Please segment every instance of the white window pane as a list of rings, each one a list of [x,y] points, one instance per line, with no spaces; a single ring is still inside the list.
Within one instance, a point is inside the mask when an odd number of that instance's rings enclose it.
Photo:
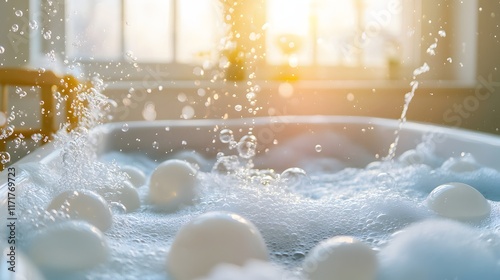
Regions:
[[[299,65],[307,65],[314,61],[319,65],[370,66],[384,67],[389,59],[393,59],[397,54],[401,44],[399,40],[402,30],[402,3],[394,0],[268,0],[267,55],[267,61],[272,64],[284,64],[291,55],[292,50],[287,48],[282,42],[289,43],[289,37],[299,41],[299,46],[292,52],[299,57]]]
[[[364,19],[364,29],[366,41],[363,56],[363,64],[367,66],[383,66],[387,65],[389,59],[398,59],[398,50],[401,44],[400,40],[402,29],[402,3],[394,0],[365,0]]]
[[[120,6],[120,0],[88,0],[84,1],[74,0],[66,0],[66,7],[67,20],[66,33],[66,49],[69,57],[76,58],[102,60],[112,60],[121,57]]]
[[[125,52],[128,52],[135,59],[139,62],[169,62],[173,60],[172,25],[172,1],[166,0],[125,0]]]
[[[176,44],[177,52],[177,62],[184,63],[201,63],[208,60],[213,60],[217,58],[220,39],[225,35],[223,26],[221,6],[219,0],[180,0],[178,4],[177,14],[178,18],[178,23],[176,27],[177,31],[177,40]]]
[[[267,52],[266,57],[268,62],[272,64],[282,64],[289,63],[291,58],[297,57],[299,65],[306,65],[312,63],[312,40],[311,33],[310,16],[311,0],[267,0],[267,21],[266,38],[267,36],[266,48]]]
[[[322,0],[317,2],[315,9],[317,17],[317,62],[321,65],[349,65],[355,63],[356,59],[355,51],[351,48],[356,47],[355,36],[358,30],[358,13],[354,1],[340,1]]]

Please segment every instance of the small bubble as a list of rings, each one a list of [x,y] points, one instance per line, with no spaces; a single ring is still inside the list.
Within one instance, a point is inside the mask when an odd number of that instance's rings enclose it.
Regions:
[[[0,45],[0,54],[3,54],[5,52],[5,48],[4,47]]]
[[[36,133],[31,136],[32,140],[36,141],[34,142],[37,143],[43,138],[43,135],[39,133]]]
[[[120,215],[128,213],[126,208],[122,203],[116,202],[111,202],[110,205],[111,210],[113,214]]]
[[[152,147],[155,149],[159,149],[159,143],[157,141],[153,141],[152,143]]]
[[[195,67],[193,70],[193,74],[197,76],[203,76],[204,74],[204,70],[200,67]]]
[[[220,131],[220,133],[219,138],[222,143],[228,143],[234,140],[233,135],[233,131],[229,129],[224,129]]]
[[[13,32],[17,32],[19,30],[19,26],[17,24],[13,24],[11,28],[11,29]]]
[[[450,57],[448,57],[447,60],[449,63],[452,63],[452,58]]]
[[[438,32],[439,36],[444,37],[446,37],[446,32],[443,30],[439,30]]]
[[[14,126],[10,125],[2,129],[1,130],[0,139],[5,139],[10,136],[14,133]],[[8,120],[12,119],[9,116]]]
[[[187,97],[185,93],[179,93],[177,97],[177,99],[179,102],[183,102],[187,101]]]
[[[129,125],[126,123],[122,125],[122,129],[120,129],[124,132],[127,132],[129,129]]]
[[[11,158],[10,154],[7,152],[0,152],[0,163],[5,165],[6,164],[9,162],[10,162]]]
[[[240,112],[242,110],[242,106],[238,104],[239,105],[235,105],[235,108],[234,106],[235,111]]]
[[[206,91],[203,89],[201,88],[197,90],[197,92],[198,96],[202,97],[206,95]]]
[[[254,92],[248,92],[246,95],[247,100],[250,100],[248,101],[255,99],[256,95]]]
[[[51,32],[50,30],[43,33],[43,38],[46,40],[50,40],[51,38]]]
[[[253,157],[256,153],[257,144],[257,140],[255,136],[253,135],[246,135],[242,137],[238,143],[237,148],[240,157],[248,159]]]
[[[23,16],[23,12],[21,10],[17,10],[16,9],[15,14],[17,17],[22,17]]]
[[[322,151],[322,146],[318,144],[318,145],[315,146],[315,151],[319,153],[320,152]]]
[[[31,20],[30,22],[29,20],[29,27],[33,30],[37,29],[38,27],[38,25],[36,21],[35,20]]]
[[[195,111],[193,107],[188,105],[189,106],[184,106],[182,109],[182,113],[181,117],[184,119],[190,119],[194,117],[195,113]]]
[[[302,183],[307,177],[307,176],[306,172],[302,169],[297,167],[291,167],[293,168],[289,168],[282,172],[280,176],[280,180],[284,183],[288,185],[288,187],[295,187]]]

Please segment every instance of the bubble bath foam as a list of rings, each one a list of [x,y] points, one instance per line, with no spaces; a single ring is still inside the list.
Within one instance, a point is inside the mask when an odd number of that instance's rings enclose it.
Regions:
[[[363,117],[284,116],[277,118],[140,122],[104,124],[60,144],[48,144],[16,163],[16,249],[18,262],[25,260],[33,265],[19,265],[21,275],[39,275],[37,279],[175,279],[168,261],[182,259],[172,252],[181,232],[186,232],[202,223],[196,218],[207,214],[235,221],[224,224],[223,239],[193,239],[202,254],[213,259],[221,255],[225,244],[233,244],[229,232],[238,232],[240,223],[253,234],[235,235],[244,244],[264,244],[257,260],[235,265],[226,264],[215,266],[201,279],[323,279],[334,274],[340,279],[349,279],[350,267],[366,272],[358,279],[500,279],[500,161],[500,138],[485,134],[408,122],[399,133],[398,152],[392,161],[384,160],[399,125],[398,121]],[[107,216],[108,212],[95,214],[77,206],[80,200],[98,206],[104,204],[111,210],[112,223],[101,231],[88,224]],[[0,184],[1,218],[6,222],[8,215],[8,175],[3,171]],[[71,197],[54,209],[47,208],[61,192]],[[152,186],[156,184],[164,188],[160,192],[166,199],[156,200],[150,196]],[[194,260],[189,265],[194,270],[208,263],[206,259]],[[246,247],[230,253],[233,258],[244,258]],[[169,170],[170,177],[153,175],[161,167]],[[187,164],[164,163],[174,159]],[[189,190],[181,184],[190,180]],[[176,279],[185,279],[181,270]],[[74,245],[59,248],[63,242]],[[212,231],[218,235],[216,222]],[[331,272],[328,268],[340,266]]]

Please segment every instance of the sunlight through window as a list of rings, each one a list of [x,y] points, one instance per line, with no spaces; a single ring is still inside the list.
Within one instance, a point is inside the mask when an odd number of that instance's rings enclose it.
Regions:
[[[247,49],[258,48],[257,64],[264,66],[274,66],[294,68],[306,67],[320,69],[331,67],[360,68],[384,68],[399,64],[410,43],[404,40],[403,26],[409,22],[404,20],[401,0],[266,0],[257,10],[245,6],[238,17],[229,21],[237,33],[265,39],[263,49],[254,38],[241,40]],[[108,62],[129,62],[194,66],[214,62],[221,57],[223,38],[227,33],[228,28],[223,23],[226,16],[223,5],[238,5],[238,1],[206,0],[90,0],[86,1],[66,0],[67,23],[66,28],[66,50],[69,57],[85,61]],[[256,18],[258,22],[246,23],[246,18],[254,18],[254,13],[263,13]]]

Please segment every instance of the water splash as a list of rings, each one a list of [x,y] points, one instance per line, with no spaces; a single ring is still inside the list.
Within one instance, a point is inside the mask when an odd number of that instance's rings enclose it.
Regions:
[[[400,134],[403,127],[407,120],[406,116],[411,102],[419,85],[417,77],[429,71],[430,69],[429,65],[425,61],[424,64],[413,71],[413,79],[410,83],[411,91],[405,94],[404,104],[402,112],[399,121],[398,129],[395,132],[395,139],[393,143],[391,143],[387,156],[382,159],[386,161],[393,160],[396,154],[396,151],[400,137]],[[432,53],[437,46],[437,38],[434,44],[432,44],[430,48],[436,44],[436,46],[432,48]]]

